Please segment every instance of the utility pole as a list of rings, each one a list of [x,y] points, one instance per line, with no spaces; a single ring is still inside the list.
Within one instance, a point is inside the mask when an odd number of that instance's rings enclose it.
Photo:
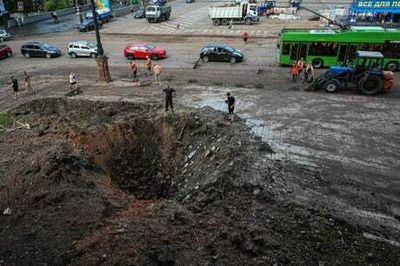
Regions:
[[[90,0],[91,4],[91,9],[95,26],[95,31],[97,46],[97,56],[96,60],[98,73],[98,81],[102,81],[109,82],[111,81],[111,78],[108,65],[108,57],[104,55],[104,51],[102,45],[100,37],[98,21],[98,15],[96,11],[96,8],[94,0]]]

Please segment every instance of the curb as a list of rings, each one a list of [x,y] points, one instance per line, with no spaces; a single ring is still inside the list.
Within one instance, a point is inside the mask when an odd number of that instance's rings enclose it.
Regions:
[[[185,33],[109,33],[101,32],[101,35],[118,36],[153,36],[155,35],[163,37],[163,36],[168,37],[201,37],[220,38],[240,38],[241,40],[242,36],[240,35],[236,35],[214,34],[207,34]],[[265,36],[261,36],[253,35],[255,36],[250,36],[250,39],[277,39],[278,37],[279,36],[271,35]]]

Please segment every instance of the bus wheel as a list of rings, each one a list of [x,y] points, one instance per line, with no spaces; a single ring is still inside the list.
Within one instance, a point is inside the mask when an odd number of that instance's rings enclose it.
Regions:
[[[361,79],[358,85],[358,88],[361,93],[367,95],[373,95],[377,94],[381,90],[383,86],[383,82],[381,78],[377,76],[368,76]]]
[[[386,67],[386,69],[393,72],[398,70],[399,68],[399,64],[397,62],[391,61],[393,62],[389,62]]]
[[[323,60],[319,58],[316,58],[312,60],[312,64],[314,68],[318,69],[323,67]]]
[[[340,87],[340,81],[336,79],[333,79],[328,81],[324,84],[324,88],[326,92],[333,93],[337,91]]]
[[[215,26],[219,26],[220,24],[220,20],[218,19],[214,19],[213,22],[214,27]]]

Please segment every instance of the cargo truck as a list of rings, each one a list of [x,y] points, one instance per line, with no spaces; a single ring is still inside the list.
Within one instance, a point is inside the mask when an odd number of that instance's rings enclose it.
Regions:
[[[229,24],[231,21],[237,23],[245,23],[246,25],[250,25],[254,23],[259,22],[257,7],[257,3],[250,3],[246,1],[231,3],[228,4],[212,5],[209,8],[209,17],[212,19],[213,25],[217,26],[221,25],[225,26]]]
[[[146,11],[145,12],[147,21],[150,23],[154,22],[155,23],[163,21],[169,20],[171,15],[171,6],[168,6],[150,5],[146,7]]]

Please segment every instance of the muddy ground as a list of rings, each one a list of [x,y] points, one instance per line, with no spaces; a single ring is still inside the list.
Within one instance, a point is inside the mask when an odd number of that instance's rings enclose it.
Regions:
[[[394,242],[388,244],[381,232],[352,224],[331,215],[326,211],[300,205],[283,198],[287,193],[278,180],[298,178],[309,173],[294,163],[268,159],[267,155],[274,152],[269,145],[250,133],[243,120],[239,119],[231,125],[225,121],[223,113],[207,108],[195,113],[190,109],[182,108],[176,113],[163,114],[160,104],[94,101],[64,98],[47,98],[24,103],[2,116],[2,124],[10,128],[13,121],[30,124],[30,129],[1,132],[0,211],[8,210],[0,219],[1,226],[0,259],[5,265],[48,264],[93,265],[215,265],[354,264],[362,265],[369,264],[396,265],[400,260],[400,247]],[[379,241],[370,239],[372,235],[378,236]],[[297,169],[294,173],[284,169]]]

